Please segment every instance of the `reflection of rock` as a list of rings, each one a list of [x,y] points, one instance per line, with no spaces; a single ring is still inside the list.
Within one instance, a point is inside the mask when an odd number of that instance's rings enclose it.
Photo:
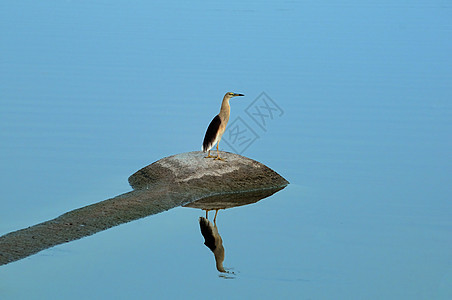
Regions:
[[[145,189],[160,185],[166,185],[170,187],[187,187],[187,190],[202,192],[204,196],[221,193],[226,193],[271,188],[286,186],[288,182],[278,174],[264,165],[251,159],[235,154],[227,152],[221,152],[221,157],[226,161],[221,161],[204,158],[205,154],[200,151],[184,153],[164,158],[138,171],[129,178],[129,183],[135,189]]]
[[[279,187],[279,188],[259,190],[239,193],[235,193],[216,195],[207,197],[184,205],[184,207],[196,208],[206,210],[211,210],[224,209],[251,204],[270,196],[284,188],[285,187]]]
[[[188,204],[184,205],[184,207],[198,208],[199,209],[206,210],[206,218],[200,216],[199,221],[201,233],[204,238],[204,243],[213,253],[215,257],[216,267],[219,272],[226,273],[231,273],[224,269],[223,264],[225,257],[225,252],[222,239],[219,233],[216,222],[217,213],[219,209],[224,209],[251,204],[255,203],[274,194],[275,193],[284,188],[283,186],[278,188],[259,190],[237,193],[233,193],[217,195],[206,197]],[[209,210],[216,210],[214,222],[211,222],[207,219]]]

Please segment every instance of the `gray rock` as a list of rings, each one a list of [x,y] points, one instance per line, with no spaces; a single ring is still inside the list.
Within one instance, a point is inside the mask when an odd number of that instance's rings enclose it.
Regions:
[[[210,158],[204,158],[205,153],[198,151],[172,155],[162,159],[138,171],[128,178],[130,185],[135,189],[149,189],[161,185],[167,185],[176,186],[180,188],[187,187],[187,191],[195,189],[198,192],[203,192],[205,196],[216,194],[277,188],[286,186],[289,182],[282,177],[277,173],[263,164],[243,156],[227,152],[221,152],[220,156],[225,160],[223,161]]]
[[[234,193],[255,191],[268,189],[270,194],[288,184],[286,180],[275,172],[259,162],[235,154],[224,152],[220,155],[227,161],[219,161],[211,159],[204,159],[203,152],[190,152],[164,158],[138,171],[129,178],[129,182],[134,190],[112,198],[70,211],[54,219],[23,229],[6,234],[0,237],[0,266],[23,258],[53,246],[82,238],[121,224],[171,209],[207,197],[218,195],[205,201],[218,208],[237,206],[230,197],[217,197],[223,195]],[[256,202],[261,193],[256,194],[248,199]],[[221,199],[228,203],[221,204]]]

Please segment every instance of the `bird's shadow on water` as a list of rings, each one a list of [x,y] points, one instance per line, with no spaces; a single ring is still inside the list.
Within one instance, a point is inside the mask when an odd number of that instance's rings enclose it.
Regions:
[[[282,189],[283,188],[276,188],[249,192],[218,195],[204,198],[194,202],[184,205],[184,207],[188,207],[202,209],[205,213],[205,217],[199,217],[200,231],[204,239],[204,245],[209,248],[214,255],[215,261],[215,266],[219,273],[219,278],[226,279],[235,279],[240,272],[235,270],[232,268],[226,268],[222,265],[225,258],[225,252],[222,238],[219,232],[216,221],[219,210],[225,210],[229,208],[252,204],[270,196]],[[212,221],[209,220],[209,211],[215,211],[215,215]]]

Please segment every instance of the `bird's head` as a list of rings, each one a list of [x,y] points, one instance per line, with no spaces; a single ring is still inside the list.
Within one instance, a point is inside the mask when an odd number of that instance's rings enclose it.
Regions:
[[[225,97],[230,98],[238,96],[244,96],[244,94],[229,92],[227,93],[226,93]]]

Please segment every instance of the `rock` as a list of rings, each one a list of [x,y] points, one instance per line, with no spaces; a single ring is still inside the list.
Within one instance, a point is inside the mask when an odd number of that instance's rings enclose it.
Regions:
[[[164,158],[140,170],[128,178],[134,190],[115,197],[67,212],[57,218],[23,229],[0,236],[0,266],[23,258],[53,246],[82,238],[121,224],[171,209],[206,197],[211,197],[200,204],[206,207],[225,208],[240,205],[244,205],[246,201],[254,202],[264,195],[268,195],[286,186],[288,182],[274,171],[260,163],[242,156],[222,151],[221,156],[227,161],[219,161],[211,159],[204,159],[203,152],[188,152]],[[234,200],[230,193],[247,192],[247,197]],[[263,192],[255,192],[260,190],[267,190]],[[221,198],[226,202],[221,204]]]
[[[129,182],[133,189],[150,189],[156,186],[167,185],[181,188],[186,187],[187,191],[194,189],[200,192],[204,192],[204,196],[224,193],[241,192],[256,190],[278,188],[286,186],[289,182],[282,177],[277,173],[263,164],[243,156],[227,152],[221,152],[220,156],[225,161],[208,158],[204,158],[205,153],[198,151],[194,151],[170,156],[159,160],[148,166],[141,169],[129,177]]]

